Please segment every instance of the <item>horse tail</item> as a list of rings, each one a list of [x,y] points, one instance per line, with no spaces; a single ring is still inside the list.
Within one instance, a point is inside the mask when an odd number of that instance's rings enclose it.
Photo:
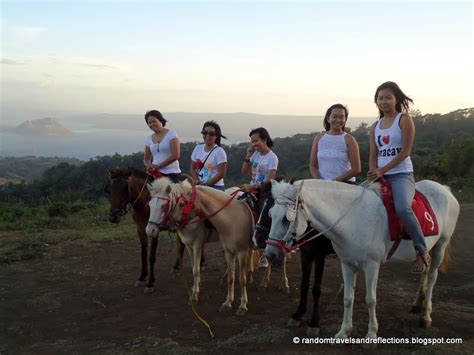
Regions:
[[[451,260],[451,240],[449,240],[444,252],[443,258],[440,266],[438,270],[442,273],[446,273],[447,269],[448,266]]]

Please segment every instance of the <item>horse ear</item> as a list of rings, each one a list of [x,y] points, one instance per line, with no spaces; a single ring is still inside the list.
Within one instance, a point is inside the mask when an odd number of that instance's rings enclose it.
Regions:
[[[295,178],[291,178],[289,181],[290,184],[293,185],[296,179]]]
[[[153,186],[151,183],[147,183],[147,188],[150,193],[152,192]]]

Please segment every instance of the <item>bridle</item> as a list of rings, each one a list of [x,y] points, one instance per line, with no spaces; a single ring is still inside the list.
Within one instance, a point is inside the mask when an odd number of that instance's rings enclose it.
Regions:
[[[287,206],[287,212],[286,217],[291,224],[290,225],[286,234],[282,239],[278,239],[269,237],[265,243],[279,248],[282,252],[287,253],[299,248],[334,228],[361,200],[367,188],[363,188],[362,192],[353,203],[349,204],[349,208],[329,227],[309,238],[305,239],[306,236],[314,231],[313,227],[298,236],[296,233],[298,221],[298,209],[301,209],[308,227],[310,225],[308,219],[307,208],[300,196],[304,181],[303,180],[297,192],[295,200],[288,196],[284,196],[281,198],[275,200],[275,204],[278,204]],[[293,214],[294,216],[293,220],[287,216]]]
[[[145,189],[148,182],[148,178],[146,177],[138,195],[133,202],[127,202],[127,204],[119,209],[115,209],[115,210],[110,212],[109,215],[112,216],[117,216],[122,217],[127,214],[130,210],[130,209],[134,207],[137,202],[141,197]],[[111,179],[111,183],[119,179],[128,180],[123,177],[119,177]],[[127,187],[129,194],[130,192],[130,184],[127,180]]]
[[[188,225],[212,218],[216,215],[231,203],[237,195],[239,189],[231,194],[231,198],[227,200],[223,206],[206,216],[201,209],[197,208],[195,204],[196,200],[196,186],[192,184],[191,197],[189,198],[182,192],[176,199],[171,191],[167,197],[157,196],[153,196],[152,199],[159,199],[167,201],[162,207],[165,213],[161,223],[152,220],[151,215],[148,222],[158,227],[165,225],[168,223],[178,228],[183,228]],[[182,215],[180,220],[176,220],[173,216],[175,210],[179,205],[179,200],[184,202],[181,213]],[[194,212],[194,219],[192,216]]]

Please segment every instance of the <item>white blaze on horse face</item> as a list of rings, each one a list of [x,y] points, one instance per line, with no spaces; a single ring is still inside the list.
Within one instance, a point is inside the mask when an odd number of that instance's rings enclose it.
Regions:
[[[164,222],[163,221],[165,214],[163,210],[163,207],[166,201],[166,200],[156,197],[152,197],[149,203],[150,210],[149,223],[147,224],[146,231],[148,237],[153,237],[153,238],[158,236],[159,230],[158,225]]]
[[[286,234],[289,225],[286,221],[286,205],[276,204],[270,209],[269,214],[272,220],[272,221],[268,238],[273,241],[281,241]],[[283,259],[283,253],[281,249],[273,245],[267,244],[265,251],[265,255],[269,260],[273,264],[277,263]]]

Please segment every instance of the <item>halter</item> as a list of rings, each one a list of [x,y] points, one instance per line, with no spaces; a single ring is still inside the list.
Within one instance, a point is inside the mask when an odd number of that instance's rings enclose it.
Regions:
[[[133,208],[136,203],[140,198],[141,197],[146,186],[149,178],[145,178],[142,186],[138,195],[135,200],[131,203],[126,203],[128,204],[124,207],[126,208],[121,208],[110,213],[110,215],[119,215],[117,216],[122,217],[125,215],[129,212],[131,208]],[[121,177],[117,178],[111,179],[112,183],[115,180],[119,179],[123,179],[123,177]],[[129,190],[130,186],[129,183],[127,182],[128,188]]]
[[[293,226],[290,226],[285,236],[281,239],[270,238],[265,242],[268,244],[276,247],[285,253],[287,253],[293,250],[297,249],[334,228],[350,211],[354,207],[360,202],[367,188],[364,187],[362,192],[356,200],[349,207],[332,225],[315,235],[307,239],[301,240],[315,229],[313,227],[298,237],[296,234],[296,229],[298,221],[297,214],[298,208],[302,208],[305,220],[309,224],[306,211],[307,207],[303,205],[304,201],[299,202],[300,198],[299,197],[304,180],[300,186],[297,193],[295,203],[291,197],[285,196],[284,195],[285,201],[277,199],[275,203],[288,206],[287,207],[289,211],[291,206],[295,206],[291,209],[296,211],[296,214]],[[287,245],[291,241],[293,245]],[[288,237],[291,236],[291,239]]]
[[[193,184],[191,192],[191,198],[189,198],[183,193],[173,200],[173,194],[171,193],[166,197],[161,197],[157,196],[152,198],[162,199],[169,202],[162,207],[166,209],[166,213],[161,224],[158,223],[149,219],[149,223],[159,226],[168,221],[174,226],[180,228],[184,228],[186,225],[195,223],[212,218],[230,204],[240,190],[233,192],[230,199],[221,207],[217,210],[206,216],[202,211],[203,210],[197,208],[195,204],[196,198],[196,186]],[[182,215],[181,220],[178,221],[174,219],[172,212],[176,209],[180,200],[184,201],[184,205],[182,208]],[[195,213],[194,219],[190,218],[193,212]]]

